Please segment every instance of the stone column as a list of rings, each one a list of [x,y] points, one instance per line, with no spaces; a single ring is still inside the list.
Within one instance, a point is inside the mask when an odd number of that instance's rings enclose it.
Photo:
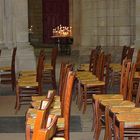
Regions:
[[[90,54],[91,47],[92,49],[94,45],[93,41],[93,37],[94,27],[93,28],[94,22],[93,23],[94,19],[93,18],[94,14],[93,10],[94,6],[93,8],[94,5],[93,0],[82,0],[80,1],[81,3],[81,9],[80,14],[81,18],[80,23],[80,47],[79,49],[81,58],[79,59],[82,61],[81,59],[83,59],[83,61],[89,61],[87,56]]]
[[[134,60],[135,61],[136,60],[137,52],[140,48],[140,1],[138,0],[136,0],[136,34],[135,47]]]
[[[16,43],[17,47],[25,46],[29,44],[28,41],[28,0],[13,0],[14,2],[14,26],[15,24],[14,28],[15,32]]]
[[[1,0],[0,3],[0,48],[4,46],[4,31],[3,29],[4,25],[3,27],[4,23],[4,19],[3,21],[4,17],[4,0]]]

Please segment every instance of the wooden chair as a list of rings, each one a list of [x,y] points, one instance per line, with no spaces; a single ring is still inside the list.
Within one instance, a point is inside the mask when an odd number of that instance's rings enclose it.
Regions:
[[[88,96],[90,96],[89,99],[93,99],[91,98],[92,94],[99,93],[104,93],[105,89],[104,75],[105,61],[105,56],[103,52],[99,54],[99,58],[97,62],[96,71],[96,78],[91,79],[91,78],[85,80],[85,79],[83,80],[79,79],[79,89],[80,107],[83,103],[83,113],[85,113],[87,104],[88,102]]]
[[[131,106],[126,106],[128,107],[121,105],[123,106],[119,105],[121,106],[117,105],[119,106],[108,107],[107,106],[105,111],[106,125],[106,129],[109,140],[110,139],[111,139],[113,135],[114,137],[114,133],[111,132],[115,131],[113,129],[113,123],[114,115],[122,112],[129,111],[130,109],[130,111],[135,107]],[[127,94],[126,99],[130,101],[133,101],[132,93],[133,87],[133,82],[135,70],[136,69],[135,64],[133,65],[132,66],[129,78],[128,85]],[[137,107],[137,102],[136,105]]]
[[[59,97],[55,95],[54,98],[53,102],[51,106],[51,108],[49,112],[51,114],[56,115],[60,117],[62,117],[64,116],[64,112],[65,104],[64,106],[65,99],[63,99],[65,97],[64,93],[65,95],[69,84],[69,65],[65,68],[67,68],[66,70],[66,74],[62,73],[65,75],[64,81],[63,79],[64,82],[63,83],[64,87],[62,91],[63,96],[62,94],[61,96],[63,97],[59,98],[60,99],[61,99],[61,102],[61,104],[59,103],[60,105],[58,105],[58,103],[59,101],[60,103],[60,100],[58,100],[57,99],[56,97]],[[26,118],[27,122],[29,117],[30,121],[28,123],[28,127],[29,125],[31,130],[29,131],[31,132],[33,131],[31,126],[34,126],[34,120],[36,119],[37,113],[37,109],[40,108],[41,108],[41,103],[37,101],[37,106],[35,103],[35,106],[32,106],[36,108],[29,108],[26,114]],[[60,130],[64,130],[64,121],[63,121],[64,119],[62,118],[61,119],[60,118],[58,122],[59,126],[59,130],[62,129]],[[41,102],[45,100],[46,101],[46,99],[42,98],[42,101]],[[68,83],[67,81],[68,79]],[[67,84],[64,84],[65,83]],[[48,98],[47,99],[48,101]],[[35,107],[36,106],[38,107]]]
[[[58,122],[57,125],[58,129],[57,130],[56,136],[64,136],[65,140],[69,140],[70,138],[69,139],[70,135],[69,137],[70,133],[70,112],[71,108],[70,105],[71,107],[71,102],[72,92],[74,80],[74,74],[73,72],[69,72],[68,77],[67,83],[66,94],[64,96],[64,106],[62,114],[63,118],[58,118]]]
[[[78,71],[88,71],[92,72],[93,66],[94,68],[93,63],[94,58],[95,60],[95,55],[98,53],[101,51],[101,46],[97,46],[96,49],[92,49],[90,55],[89,59],[89,63],[84,64],[80,64],[79,69],[78,67]],[[95,54],[95,53],[96,53],[96,54]]]
[[[112,87],[114,85],[119,85],[120,81],[120,73],[123,61],[126,57],[126,59],[130,58],[133,59],[130,57],[134,55],[131,55],[134,53],[131,53],[131,51],[130,47],[126,46],[123,46],[122,54],[121,59],[121,63],[111,63],[110,66],[110,87]]]
[[[42,94],[42,78],[44,66],[45,59],[45,55],[44,53],[40,53],[40,57],[39,55],[38,61],[37,74],[32,76],[21,76],[18,80],[16,86],[16,106],[15,104],[16,111],[18,111],[20,107],[21,104],[29,104],[31,100],[31,96],[37,96]]]
[[[62,98],[62,101],[60,102],[64,102],[61,105],[61,109],[62,109],[60,113],[62,113],[60,118],[60,116],[59,116],[57,124],[57,132],[56,136],[62,136],[67,140],[69,140],[69,127],[70,111],[71,96],[72,94],[72,88],[74,80],[74,74],[70,72],[68,74],[67,81],[64,82],[66,82],[65,93]],[[53,111],[51,108],[49,113],[53,115],[57,114],[58,109],[57,111],[56,107]],[[29,123],[31,127],[31,125],[29,122],[28,125]],[[31,120],[33,120],[32,118]]]
[[[0,73],[1,83],[3,84],[7,84],[11,83],[12,85],[12,90],[16,89],[15,88],[15,83],[16,79],[15,72],[15,64],[16,52],[17,48],[13,48],[13,49],[12,55],[11,66],[0,67]]]
[[[58,52],[58,48],[54,48],[52,49],[51,64],[45,64],[43,76],[43,82],[46,84],[52,84],[52,86],[55,90],[57,86],[56,85],[56,76],[55,72],[56,68],[56,60]]]
[[[64,100],[63,98],[66,91],[66,86],[68,75],[69,70],[70,66],[71,65],[68,65],[64,67],[62,71],[63,71],[63,79],[61,76],[61,86],[60,84],[61,89],[59,89],[59,92],[61,92],[60,95],[56,95],[56,94],[55,95],[52,108],[50,112],[52,113],[50,114],[56,114],[54,115],[62,116],[62,112],[64,104],[64,102],[63,104]],[[32,100],[31,105],[32,107],[28,109],[27,113],[26,114],[27,117],[26,118],[34,116],[32,117],[34,118],[36,117],[37,109],[40,108],[41,104],[41,101],[44,100],[48,99],[53,93],[56,93],[54,90],[49,90],[48,93],[49,94],[51,95],[44,96],[32,96]]]
[[[34,118],[29,117],[28,118],[26,114],[26,140],[31,140],[32,133],[33,133],[33,137],[36,137],[36,132],[40,129],[42,128],[40,127],[44,127],[46,126],[46,122],[47,122],[50,110],[54,99],[54,95],[52,93],[51,95],[48,99],[44,100],[42,100],[41,104],[39,109],[36,110],[36,117],[32,116]]]
[[[127,93],[127,88],[131,87],[129,85],[128,87],[127,81],[131,79],[127,78],[129,77],[130,65],[132,63],[128,62],[130,63],[126,63],[126,68],[124,76],[123,75],[124,81],[122,78],[123,82],[122,90],[121,94],[123,94],[123,98],[120,97],[122,96],[117,96],[119,97],[115,98],[115,95],[111,97],[111,96],[110,94],[107,98],[107,96],[103,98],[103,96],[97,99],[93,98],[95,99],[95,104],[96,120],[95,137],[95,139],[98,139],[100,134],[102,123],[103,121],[104,123],[104,119],[102,117],[105,113],[105,119],[106,129],[105,134],[105,138],[106,140],[109,134],[107,133],[109,132],[108,129],[108,118],[106,112],[106,108],[109,107],[115,107],[113,106],[121,107],[119,106],[124,107],[134,107],[135,105],[134,103],[128,100],[126,100],[128,97],[126,93]],[[132,81],[131,82],[132,84]]]

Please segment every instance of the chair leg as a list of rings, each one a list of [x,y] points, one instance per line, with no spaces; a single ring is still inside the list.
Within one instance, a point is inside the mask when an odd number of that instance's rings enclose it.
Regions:
[[[95,104],[94,99],[92,103],[93,115],[93,117],[92,128],[94,134],[95,128],[96,119],[95,108]]]
[[[120,122],[120,127],[119,125],[120,129],[119,127],[120,140],[124,140],[124,123],[122,122]]]
[[[109,129],[110,131],[110,125],[111,125],[109,121],[109,111],[106,106],[105,113],[105,131],[104,140],[111,140],[112,138],[112,134],[111,136]]]
[[[84,102],[83,100],[84,104],[83,109],[83,113],[85,113],[87,106],[87,88],[84,84],[84,89],[83,93],[84,97]]]
[[[26,124],[26,133],[25,134],[26,140],[31,140],[31,130],[30,126]]]
[[[51,76],[52,74],[51,78],[52,76],[52,85],[55,90],[57,88],[56,83],[55,71],[51,71]]]
[[[95,140],[99,140],[100,133],[101,131],[101,127],[102,125],[100,119],[102,115],[100,108],[99,110],[99,105],[98,101],[95,101],[95,118],[96,116],[95,123],[95,128],[93,137]]]
[[[79,110],[81,110],[82,104],[82,92],[83,94],[81,84],[82,83],[78,82],[78,97],[77,101],[78,99],[77,103],[78,101],[78,106]]]
[[[16,86],[16,104],[15,106],[16,108],[15,107],[16,111],[18,111],[20,107],[20,90],[18,86]]]

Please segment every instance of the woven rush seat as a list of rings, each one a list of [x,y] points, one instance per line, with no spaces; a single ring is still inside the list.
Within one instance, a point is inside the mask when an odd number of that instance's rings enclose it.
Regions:
[[[89,71],[89,64],[81,64],[78,69],[78,71]]]
[[[89,75],[94,75],[90,72],[88,71],[77,71],[76,73],[76,77]]]
[[[90,82],[95,82],[100,80],[96,77],[84,77],[82,78],[77,79],[82,83],[87,82],[85,83]]]
[[[61,116],[61,108],[51,108],[50,110],[50,114],[56,115],[57,116]]]
[[[114,93],[115,94],[106,94],[108,95],[102,94],[99,95],[93,94],[92,97],[95,101],[96,100],[100,100],[98,101],[109,99],[116,99],[123,100],[123,95]]]
[[[32,96],[32,101],[39,101],[40,99],[40,101],[48,97],[44,96]],[[54,101],[60,101],[60,96],[55,95],[54,97]]]
[[[134,78],[136,78],[140,79],[140,72],[135,72]]]
[[[38,82],[34,82],[33,80],[33,82],[29,81],[30,82],[27,81],[25,82],[20,82],[17,84],[21,87],[25,87],[26,85],[27,89],[29,87],[34,87],[38,86]]]
[[[52,70],[53,68],[54,67],[50,64],[45,64],[44,69],[45,73],[47,70]]]
[[[7,71],[11,71],[11,67],[9,66],[3,66],[5,67],[0,67],[0,72]]]
[[[117,63],[112,63],[110,64],[110,68],[111,68],[113,72],[117,72],[121,71],[122,65]]]
[[[127,112],[132,113],[140,113],[140,108],[133,107],[129,106],[131,107],[113,107],[109,110],[111,110],[111,112],[116,113],[123,113]]]
[[[53,137],[52,140],[65,140],[65,138],[61,137]]]
[[[58,118],[57,122],[56,126],[57,124],[57,129],[59,130],[63,130],[64,128],[64,118]],[[27,125],[30,125],[32,131],[34,129],[34,125],[35,125],[36,118],[28,118],[27,123]]]
[[[87,87],[94,86],[98,86],[105,85],[105,83],[106,82],[102,81],[97,80],[99,81],[94,80],[96,81],[92,80],[90,81],[84,81],[80,84],[83,84],[87,86]]]
[[[20,71],[19,74],[21,76],[29,76],[36,75],[36,71]]]
[[[115,99],[112,101],[112,98],[111,100],[107,100],[103,101],[105,100],[101,101],[101,104],[104,106],[111,106],[109,107],[115,106],[120,107],[118,106],[123,107],[125,106],[128,107],[130,106],[131,107],[135,107],[135,103],[134,103],[130,101],[124,100],[124,101],[117,99],[119,100]]]
[[[18,82],[32,82],[36,81],[36,76],[24,76],[26,77],[22,77],[18,79]]]
[[[117,120],[121,122],[124,122],[124,126],[127,127],[134,125],[140,125],[140,113],[134,113],[134,114],[127,112],[129,113],[125,113],[117,114],[116,116]]]

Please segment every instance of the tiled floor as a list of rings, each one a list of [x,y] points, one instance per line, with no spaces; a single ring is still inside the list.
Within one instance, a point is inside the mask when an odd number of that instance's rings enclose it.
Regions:
[[[82,114],[81,111],[79,111],[77,106],[74,100],[72,100],[71,111],[71,116],[79,116],[80,120],[80,123],[82,130],[77,130],[74,132],[70,132],[70,140],[93,140],[93,132],[91,131],[92,121],[92,107],[90,106],[88,106],[87,111],[85,114]],[[0,84],[0,95],[3,95],[1,96],[0,97],[0,117],[11,117],[20,116],[24,116],[26,111],[28,107],[29,106],[22,106],[19,112],[17,114],[14,109],[15,101],[15,94],[12,92],[10,87],[8,86],[1,86]],[[0,140],[25,140],[25,134],[23,133],[0,133]],[[77,58],[78,56],[73,57],[67,56],[59,56],[57,60],[57,79],[57,81],[59,77],[59,73],[60,63],[62,61],[69,61],[74,63],[77,65],[79,61]],[[70,124],[74,127],[78,127],[78,122],[77,124],[74,120],[73,124]],[[100,139],[100,140],[104,139],[103,138],[102,139],[103,133]],[[49,61],[49,59],[46,60]]]

